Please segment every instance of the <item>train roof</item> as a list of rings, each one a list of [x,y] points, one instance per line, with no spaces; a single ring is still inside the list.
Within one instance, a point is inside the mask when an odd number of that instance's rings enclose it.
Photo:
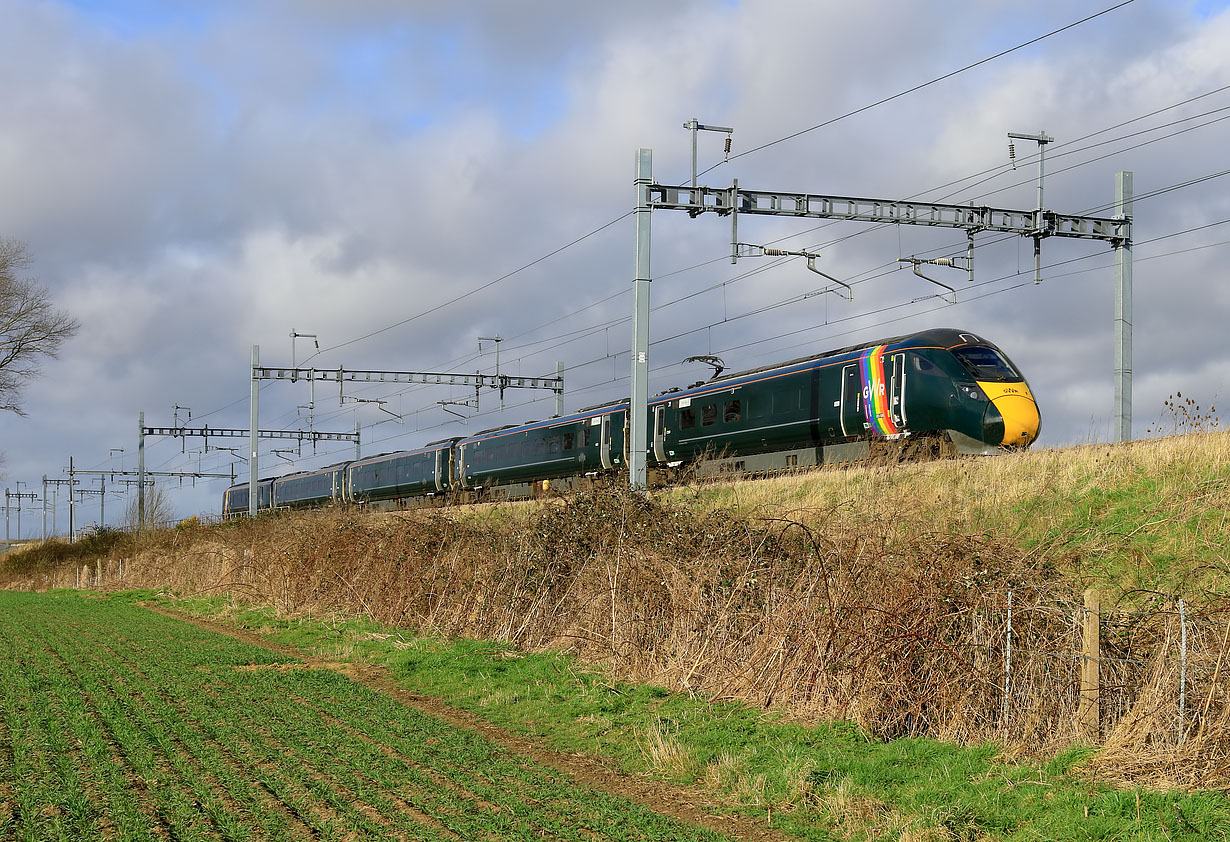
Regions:
[[[448,439],[430,443],[422,447],[403,450],[386,452],[365,457],[345,463],[346,467],[363,466],[376,462],[389,459],[428,453],[444,449],[443,445],[449,445],[457,439]]]
[[[616,410],[624,407],[629,404],[629,398],[623,398],[615,401],[611,401],[581,408],[576,414],[584,414],[606,409]]]
[[[969,331],[952,328],[936,328],[924,331],[861,343],[777,363],[718,376],[688,389],[717,384],[764,372],[808,363],[813,361],[837,357],[882,345],[888,346],[910,344],[935,345],[949,347],[964,344],[984,344],[996,347],[980,336]]]
[[[298,471],[278,476],[274,478],[276,481],[336,471],[345,468],[350,462],[341,462],[315,469],[309,470]]]
[[[779,370],[854,353],[879,345],[890,346],[922,345],[947,348],[965,344],[982,344],[995,347],[993,343],[970,331],[953,328],[936,328],[847,346],[768,365],[725,374],[686,388],[672,388],[653,396],[654,399],[708,389],[768,371]],[[491,435],[508,431],[566,424],[609,411],[625,410],[630,399],[623,398],[582,408],[574,413],[521,424],[511,424],[480,431],[470,436],[446,438],[431,442],[421,447],[403,451],[395,451],[332,465],[311,471],[302,471],[277,477],[259,479],[257,483],[261,483],[341,469],[349,465],[406,453],[423,452],[439,447],[478,440]],[[247,482],[236,484],[230,488],[247,487]]]
[[[241,483],[237,483],[227,488],[227,490],[242,488],[246,488],[250,483],[246,481]],[[277,477],[264,477],[257,480],[258,485],[264,483],[270,483]]]
[[[877,346],[901,347],[914,346],[952,347],[964,344],[983,344],[996,347],[977,334],[954,328],[937,328],[848,346],[769,365],[726,374],[684,389],[674,388],[653,396],[650,402],[659,402],[698,391],[702,392],[765,372],[781,370],[855,353]],[[573,413],[541,420],[493,428],[455,441],[463,443],[477,441],[489,436],[511,430],[528,430],[565,424],[610,411],[625,410],[630,400],[624,399],[590,406]]]

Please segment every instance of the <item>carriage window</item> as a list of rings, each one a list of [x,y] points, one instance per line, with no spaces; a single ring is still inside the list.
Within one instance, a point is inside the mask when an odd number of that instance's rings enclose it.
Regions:
[[[717,423],[717,407],[713,404],[703,406],[702,411],[702,426],[710,426]]]
[[[741,417],[741,400],[735,400],[727,401],[724,406],[723,419],[724,423],[730,423],[739,421]]]
[[[747,400],[747,411],[749,419],[761,419],[767,416],[768,401],[763,398],[759,398],[754,400],[750,399]]]
[[[553,454],[558,454],[561,450],[561,441],[559,436],[552,436],[547,443],[547,452]]]
[[[533,448],[536,455],[540,456],[544,454],[546,449],[546,445],[545,441],[541,439],[534,440]]]
[[[691,429],[696,427],[696,418],[695,409],[690,407],[680,409],[680,429]]]
[[[565,432],[563,435],[563,449],[566,451],[574,449],[575,439],[574,432]]]
[[[773,396],[773,404],[775,412],[791,411],[796,410],[801,406],[800,402],[801,392],[797,390],[792,390],[778,393]]]

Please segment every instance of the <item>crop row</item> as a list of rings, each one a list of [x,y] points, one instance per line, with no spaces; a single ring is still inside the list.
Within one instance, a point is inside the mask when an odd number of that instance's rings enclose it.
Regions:
[[[329,670],[315,669],[273,653],[121,602],[73,595],[0,594],[0,839],[242,840],[361,839],[447,840],[466,839],[710,840],[720,838],[607,794],[582,788],[565,776],[517,758],[474,733],[455,728]]]

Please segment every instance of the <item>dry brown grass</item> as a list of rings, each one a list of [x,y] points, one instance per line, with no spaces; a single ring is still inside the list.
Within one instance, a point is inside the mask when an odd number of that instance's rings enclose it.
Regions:
[[[672,490],[657,502],[617,490],[548,503],[378,515],[335,509],[147,535],[118,572],[119,558],[100,561],[102,580],[123,587],[226,594],[291,612],[342,612],[429,634],[509,641],[525,649],[559,648],[628,678],[776,709],[803,720],[847,719],[884,738],[922,734],[965,742],[998,740],[1012,753],[1038,755],[1081,740],[1076,721],[1081,589],[1094,582],[1105,588],[1103,699],[1105,762],[1132,780],[1230,787],[1227,629],[1225,488],[1230,437],[1218,434],[983,459],[824,471],[767,481]],[[1183,570],[1190,621],[1184,728],[1178,727],[1176,593],[1154,587],[1162,565],[1138,547],[1156,545]],[[687,763],[663,734],[646,736],[646,752],[664,769]],[[25,587],[74,586],[71,567],[12,582]],[[1013,594],[1013,652],[1006,698],[1007,591]]]

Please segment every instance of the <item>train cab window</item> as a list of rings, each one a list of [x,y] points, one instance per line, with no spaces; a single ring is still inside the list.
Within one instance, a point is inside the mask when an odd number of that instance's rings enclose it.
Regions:
[[[563,435],[563,450],[568,451],[574,449],[575,437],[573,432],[565,432]]]
[[[702,406],[702,426],[711,426],[717,423],[717,407],[714,403]]]
[[[695,409],[690,407],[680,409],[680,429],[693,429],[696,425],[696,416]]]
[[[918,372],[933,375],[940,375],[942,373],[935,364],[921,356],[916,355],[912,355],[914,370]]]
[[[951,351],[977,381],[1017,381],[1023,379],[1005,356],[993,348],[985,346],[962,346]]]
[[[741,418],[741,401],[737,399],[725,402],[723,416],[723,422],[726,423],[738,422]]]

